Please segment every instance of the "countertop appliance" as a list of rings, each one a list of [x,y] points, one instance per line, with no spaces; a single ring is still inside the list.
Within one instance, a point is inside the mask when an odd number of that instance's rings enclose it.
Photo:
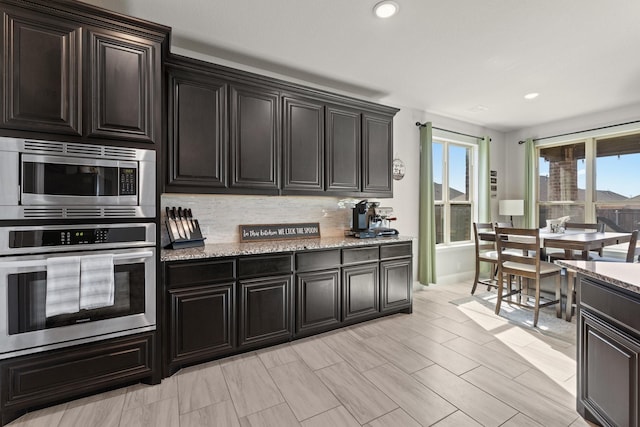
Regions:
[[[0,360],[12,357],[152,330],[156,328],[156,225],[152,223],[134,223],[130,224],[19,226],[0,227],[0,314]],[[101,297],[100,292],[106,292],[110,301],[92,302],[90,298]]]
[[[0,181],[3,187],[0,193],[0,219],[133,218],[137,217],[152,218],[156,216],[155,208],[156,186],[155,182],[156,156],[153,150],[97,145],[0,137]]]
[[[379,202],[369,202],[363,199],[354,206],[352,214],[352,226],[351,231],[346,234],[358,238],[371,238],[383,236],[389,236],[398,235],[398,230],[389,227],[390,221],[396,220],[393,216],[393,209],[386,207],[380,207]]]

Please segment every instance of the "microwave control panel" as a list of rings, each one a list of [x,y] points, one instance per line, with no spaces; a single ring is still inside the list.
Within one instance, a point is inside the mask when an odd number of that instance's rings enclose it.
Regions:
[[[135,196],[137,193],[137,176],[135,168],[119,168],[119,195],[124,196]]]

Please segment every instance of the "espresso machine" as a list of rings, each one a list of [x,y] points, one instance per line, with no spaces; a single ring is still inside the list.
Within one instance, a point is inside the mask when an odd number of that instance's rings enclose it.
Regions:
[[[370,238],[384,236],[390,236],[397,235],[398,231],[389,227],[391,221],[396,219],[393,215],[393,209],[388,207],[380,207],[380,202],[369,202],[366,200],[362,200],[354,206],[352,214],[352,227],[348,235],[359,238]]]

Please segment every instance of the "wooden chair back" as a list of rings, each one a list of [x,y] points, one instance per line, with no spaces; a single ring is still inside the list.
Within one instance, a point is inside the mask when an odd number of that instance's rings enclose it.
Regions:
[[[497,254],[498,252],[498,265],[499,271],[503,274],[511,274],[532,279],[539,280],[540,276],[540,242],[539,229],[535,229],[504,227],[495,227]]]
[[[601,232],[605,232],[605,223],[580,223],[566,222],[564,225],[565,229],[573,229],[589,231]]]
[[[494,228],[492,223],[478,223],[474,222],[473,227],[475,240],[475,244],[476,256],[479,257],[483,251],[488,251],[495,250],[495,242],[491,240],[483,240],[480,234],[483,232],[493,232]]]
[[[630,240],[628,249],[626,257],[626,263],[630,263],[634,262],[634,260],[636,253],[636,247],[638,236],[638,230],[634,230],[632,233],[631,240]]]

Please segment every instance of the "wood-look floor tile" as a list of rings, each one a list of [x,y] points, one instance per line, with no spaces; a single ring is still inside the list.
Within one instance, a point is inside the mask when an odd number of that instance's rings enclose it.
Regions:
[[[461,322],[468,320],[468,317],[464,313],[457,309],[457,306],[451,304],[447,301],[439,302],[428,301],[426,302],[419,302],[418,305],[421,310],[427,312],[432,312],[448,318],[454,321]]]
[[[243,417],[250,414],[284,402],[284,399],[262,363],[257,356],[253,356],[245,359],[240,359],[222,365],[222,370],[228,386],[231,397],[239,417]]]
[[[78,399],[67,403],[67,409],[75,408],[75,407],[87,405],[87,404],[108,399],[122,395],[122,396],[126,395],[127,391],[127,387],[123,387],[118,389],[112,390],[106,392],[93,395]]]
[[[455,351],[429,339],[421,336],[410,340],[401,341],[407,346],[420,354],[452,372],[457,375],[461,374],[477,367],[479,363],[468,358]]]
[[[542,427],[542,425],[536,422],[530,418],[519,412],[518,414],[506,422],[502,427]]]
[[[495,351],[487,346],[481,346],[461,337],[445,343],[443,345],[465,356],[510,378],[514,378],[530,369],[531,365],[526,363],[526,359],[522,358],[516,353],[510,350],[502,351]]]
[[[105,398],[98,401],[93,401],[84,405],[78,406],[71,408],[67,407],[62,418],[57,426],[62,427],[90,426],[99,427],[117,427],[119,426],[125,398],[125,394],[118,394],[113,397]]]
[[[127,393],[125,397],[124,411],[162,400],[177,397],[177,384],[176,375],[162,380],[161,384],[155,385],[148,385],[140,383],[130,387],[127,389]]]
[[[460,410],[458,410],[432,426],[433,427],[478,427],[483,426],[480,424]]]
[[[318,370],[343,361],[343,359],[320,338],[314,338],[305,339],[292,343],[291,346],[293,349],[308,366],[313,370]]]
[[[219,402],[193,411],[186,414],[180,415],[180,427],[241,427],[233,404],[230,400]]]
[[[499,426],[517,413],[515,409],[505,404],[501,401],[436,364],[413,374],[415,378],[462,411],[469,416],[484,426]]]
[[[131,409],[123,411],[120,426],[123,427],[175,427],[179,425],[178,401],[176,397],[158,401]]]
[[[346,361],[357,370],[361,372],[389,362],[370,348],[365,345],[362,341],[358,340],[348,333],[339,333],[323,338],[323,341],[337,353]]]
[[[507,378],[484,366],[480,366],[472,371],[466,373],[461,377],[468,381],[521,412],[541,424],[547,427],[556,426],[561,426],[566,427],[575,420],[577,413],[542,395],[529,388]]]
[[[175,375],[177,381],[179,408],[180,414],[184,414],[213,404],[231,399],[220,365],[214,362],[189,368],[189,369],[182,370]]]
[[[67,404],[66,403],[41,409],[36,411],[30,412],[24,415],[6,426],[11,427],[44,427],[57,426],[64,414]]]
[[[439,327],[452,333],[467,339],[477,344],[482,345],[495,340],[495,337],[484,329],[475,323],[467,321],[461,323],[459,322],[453,322],[446,318],[443,317],[432,320],[432,325]]]
[[[243,427],[299,427],[300,424],[287,404],[283,403],[263,410],[240,419],[241,425]]]
[[[396,427],[400,426],[405,427],[421,427],[421,424],[419,423],[404,411],[399,408],[376,419],[365,425],[365,427]]]
[[[344,406],[340,406],[303,421],[301,424],[304,427],[361,427],[361,424],[346,410]]]
[[[381,335],[363,340],[364,344],[372,349],[399,368],[408,373],[412,373],[433,364],[432,361],[417,353],[408,347],[401,343],[396,341],[385,335]]]
[[[459,337],[455,334],[438,327],[431,324],[431,320],[423,319],[417,315],[402,320],[404,323],[405,327],[437,343],[442,343]],[[451,321],[450,319],[446,319],[447,321]]]
[[[347,363],[343,362],[316,371],[316,373],[351,414],[362,424],[366,423],[398,407],[398,405],[391,400],[367,379]]]
[[[575,381],[569,381],[566,383],[555,381],[545,373],[541,372],[537,369],[532,369],[513,379],[518,383],[522,384],[535,391],[561,404],[570,410],[576,408],[576,386]],[[570,389],[564,387],[573,387]]]
[[[421,424],[426,425],[430,425],[456,411],[456,408],[433,391],[425,386],[410,375],[405,373],[391,364],[388,364],[372,369],[364,373],[364,376],[374,384],[411,416]]]
[[[311,417],[340,405],[338,401],[330,391],[318,377],[312,372],[308,366],[301,361],[297,361],[288,364],[275,367],[268,370],[276,384],[298,420],[303,420]]]
[[[296,352],[292,349],[291,344],[287,343],[259,350],[256,353],[267,369],[277,366],[284,365],[301,359]]]

